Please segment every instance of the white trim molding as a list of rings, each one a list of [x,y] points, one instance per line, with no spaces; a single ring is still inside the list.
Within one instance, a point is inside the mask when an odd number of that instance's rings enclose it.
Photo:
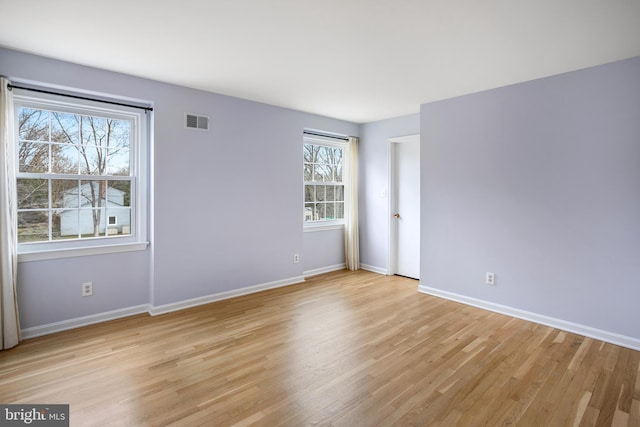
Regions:
[[[372,272],[384,275],[388,275],[388,270],[386,269],[370,265],[361,263],[360,266],[361,269]]]
[[[340,263],[342,264],[337,264],[329,266],[313,269],[302,272],[304,277],[308,277],[317,275],[330,272],[341,270],[345,269],[346,267],[345,263]]]
[[[130,316],[149,312],[149,306],[145,304],[86,316],[84,316],[34,327],[22,329],[21,334],[23,339],[34,338],[40,336],[77,328]]]
[[[267,290],[304,282],[305,280],[303,276],[299,276],[290,278],[266,283],[227,291],[186,300],[174,303],[171,303],[158,306],[149,306],[149,314],[153,316],[167,313],[206,304],[217,301],[223,300]]]
[[[305,223],[303,227],[303,232],[307,233],[308,232],[320,232],[334,230],[344,230],[345,226],[344,227],[344,222],[330,221],[325,221],[324,223],[320,222],[313,223],[307,224]]]
[[[83,256],[101,255],[106,254],[126,252],[146,250],[150,242],[135,242],[137,243],[114,244],[101,246],[53,250],[49,250],[34,252],[27,252],[18,254],[18,263],[28,262],[54,259],[73,258]]]
[[[479,308],[525,320],[577,334],[635,350],[640,351],[640,339],[626,336],[615,333],[602,330],[531,312],[462,295],[429,287],[423,285],[419,285],[418,292],[450,300]]]
[[[290,278],[228,291],[159,306],[154,306],[147,304],[141,305],[85,316],[38,326],[27,328],[21,330],[22,338],[27,339],[103,322],[139,314],[146,313],[152,316],[167,313],[226,299],[290,285],[305,282],[304,276],[298,276]]]

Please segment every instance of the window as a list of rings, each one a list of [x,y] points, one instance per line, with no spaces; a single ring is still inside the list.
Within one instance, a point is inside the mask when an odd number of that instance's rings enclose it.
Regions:
[[[14,94],[17,144],[17,196],[18,246],[19,254],[60,249],[73,249],[141,242],[146,239],[144,220],[146,209],[141,192],[145,184],[146,128],[147,119],[144,112],[128,107],[107,108],[95,102],[72,103],[60,101],[58,97],[34,98],[26,95],[26,90]]]
[[[304,208],[304,225],[344,224],[345,207],[345,176],[344,170],[346,147],[345,141],[335,138],[324,137],[305,134],[303,150]]]

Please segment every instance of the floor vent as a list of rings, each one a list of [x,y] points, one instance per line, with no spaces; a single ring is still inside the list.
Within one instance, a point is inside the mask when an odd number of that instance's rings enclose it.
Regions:
[[[193,129],[208,131],[209,129],[209,117],[186,113],[185,115],[186,119],[186,128]]]

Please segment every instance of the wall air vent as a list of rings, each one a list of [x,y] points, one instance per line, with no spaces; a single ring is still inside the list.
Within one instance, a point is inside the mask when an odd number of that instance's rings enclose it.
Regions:
[[[204,116],[187,113],[186,112],[185,117],[186,128],[199,130],[208,131],[209,129],[209,116]]]

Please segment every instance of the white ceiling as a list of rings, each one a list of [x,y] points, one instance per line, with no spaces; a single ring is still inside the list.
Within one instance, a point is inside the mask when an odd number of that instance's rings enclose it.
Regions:
[[[640,55],[640,0],[241,0],[54,0],[0,0],[0,46],[45,56],[361,123],[418,112],[420,104]]]

